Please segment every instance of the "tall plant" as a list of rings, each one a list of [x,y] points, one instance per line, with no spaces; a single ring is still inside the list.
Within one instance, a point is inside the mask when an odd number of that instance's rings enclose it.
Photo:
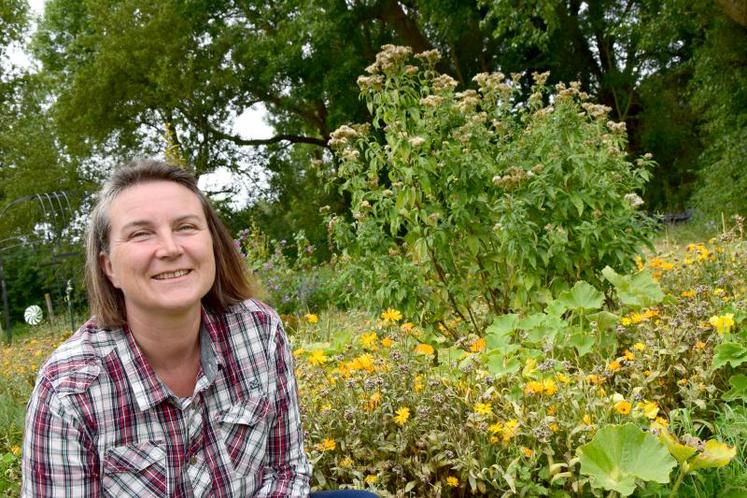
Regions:
[[[456,92],[457,81],[434,70],[440,54],[434,50],[415,55],[413,65],[410,48],[386,45],[358,82],[372,117],[371,124],[343,126],[334,132],[329,143],[341,161],[337,173],[343,192],[352,196],[352,221],[330,219],[333,238],[358,270],[355,276],[372,287],[381,305],[398,304],[410,314],[444,322],[447,316],[456,315],[480,334],[487,322],[486,310],[496,314],[533,304],[581,279],[598,282],[597,272],[605,266],[626,270],[649,231],[637,208],[641,201],[636,193],[648,178],[649,156],[630,162],[625,155],[625,124],[608,121],[606,107],[592,103],[576,83],[545,87],[546,74],[535,74],[531,97],[525,103],[516,98],[522,75],[480,74],[473,78],[478,88]]]

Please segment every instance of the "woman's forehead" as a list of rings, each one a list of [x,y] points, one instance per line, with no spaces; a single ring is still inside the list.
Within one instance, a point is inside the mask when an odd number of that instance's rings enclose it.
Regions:
[[[167,218],[183,218],[191,216],[204,220],[205,216],[203,205],[198,195],[186,187],[177,183],[168,181],[154,181],[136,184],[123,190],[113,198],[109,206],[108,213],[112,226],[130,223],[134,220],[140,220],[144,222]]]

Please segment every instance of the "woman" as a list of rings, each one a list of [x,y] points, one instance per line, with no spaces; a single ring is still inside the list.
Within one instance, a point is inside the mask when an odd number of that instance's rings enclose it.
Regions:
[[[283,497],[308,496],[311,468],[303,451],[303,437],[291,353],[280,321],[274,310],[255,300],[244,267],[232,239],[191,175],[179,168],[155,160],[141,160],[117,170],[102,189],[89,223],[86,274],[92,318],[54,353],[41,370],[28,408],[23,455],[23,497]],[[373,496],[364,492],[332,492],[336,496]]]

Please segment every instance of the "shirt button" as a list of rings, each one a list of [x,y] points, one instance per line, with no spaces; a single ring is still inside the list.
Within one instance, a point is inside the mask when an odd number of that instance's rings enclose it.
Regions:
[[[197,457],[196,456],[192,456],[190,459],[190,465],[196,465],[197,461]]]

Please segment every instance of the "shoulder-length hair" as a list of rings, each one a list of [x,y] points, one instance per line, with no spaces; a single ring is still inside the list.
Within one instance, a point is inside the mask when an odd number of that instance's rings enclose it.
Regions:
[[[197,196],[202,206],[212,238],[216,269],[216,275],[212,286],[202,300],[204,305],[214,311],[222,312],[232,305],[253,297],[255,293],[251,279],[231,236],[206,197],[198,188],[195,177],[180,167],[155,159],[139,159],[116,170],[99,191],[97,201],[91,215],[88,228],[86,250],[86,282],[91,312],[99,326],[109,328],[122,327],[126,322],[126,313],[124,297],[122,291],[113,286],[100,264],[100,255],[109,253],[111,224],[109,217],[109,209],[114,199],[125,190],[139,184],[160,181],[174,182],[188,189]]]

